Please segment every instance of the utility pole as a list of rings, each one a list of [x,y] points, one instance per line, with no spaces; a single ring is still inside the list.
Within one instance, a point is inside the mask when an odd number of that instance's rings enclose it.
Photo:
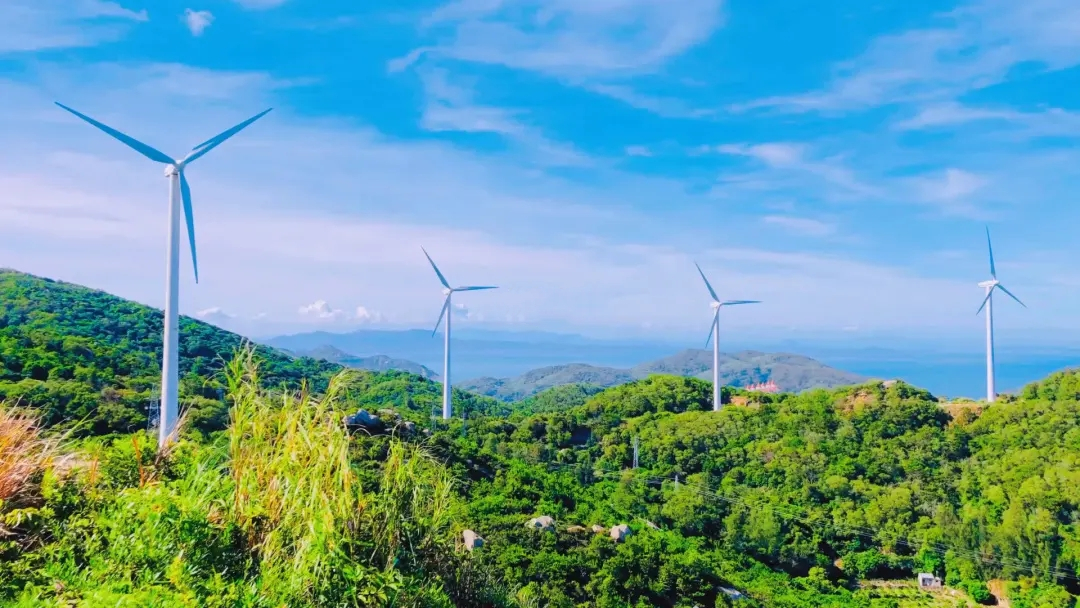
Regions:
[[[148,432],[152,432],[158,427],[160,415],[160,400],[158,390],[154,389],[151,394],[150,400],[148,404],[147,429]]]
[[[633,439],[633,468],[636,469],[638,468],[639,458],[639,439],[636,435]]]

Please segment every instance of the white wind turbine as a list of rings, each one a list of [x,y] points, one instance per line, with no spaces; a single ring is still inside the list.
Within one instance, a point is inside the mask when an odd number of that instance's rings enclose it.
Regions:
[[[152,147],[56,101],[58,106],[87,122],[153,161],[166,165],[165,173],[170,185],[167,247],[166,294],[164,313],[163,355],[160,411],[159,420],[159,446],[163,447],[172,440],[178,416],[178,322],[179,259],[180,219],[181,204],[185,216],[196,284],[198,275],[194,227],[190,189],[184,173],[184,168],[268,113],[268,109],[198,145],[182,159],[174,159]]]
[[[760,303],[760,301],[746,300],[735,300],[721,301],[698,264],[694,262],[713,300],[711,306],[714,311],[714,315],[709,335],[706,342],[707,349],[710,339],[713,343],[713,387],[714,391],[713,404],[714,411],[719,411],[721,407],[721,388],[719,378],[719,318],[720,308],[724,306]]]
[[[422,247],[422,250],[430,263],[443,287],[443,293],[446,297],[438,319],[431,336],[434,336],[444,317],[446,321],[444,332],[444,362],[443,385],[443,419],[448,421],[452,416],[452,397],[450,375],[450,353],[451,321],[452,315],[450,310],[452,294],[456,292],[495,289],[495,286],[473,286],[451,287],[428,253]]]
[[[986,308],[986,340],[987,388],[987,401],[992,403],[996,400],[994,358],[994,348],[992,306],[992,297],[994,289],[999,289],[1022,306],[1027,308],[1019,299],[1002,285],[997,279],[989,231],[987,226],[986,232],[987,236],[990,267],[992,279],[977,284],[986,290],[986,296],[976,314]]]

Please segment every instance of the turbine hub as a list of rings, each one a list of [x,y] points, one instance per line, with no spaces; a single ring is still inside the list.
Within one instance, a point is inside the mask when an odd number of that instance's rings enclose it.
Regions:
[[[443,295],[447,295],[448,297],[452,291],[452,290],[448,288],[444,288],[442,291]]]
[[[713,301],[710,305],[711,308],[715,310],[721,307],[721,303],[717,301]]]
[[[179,173],[179,167],[175,164],[170,165],[166,165],[164,173],[166,177],[171,177]]]

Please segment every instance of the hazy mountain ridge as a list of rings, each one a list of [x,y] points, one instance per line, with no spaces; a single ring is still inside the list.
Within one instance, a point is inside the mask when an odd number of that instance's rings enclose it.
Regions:
[[[528,397],[553,387],[571,384],[583,384],[608,387],[659,374],[712,378],[712,352],[698,349],[689,349],[674,355],[625,369],[581,364],[558,365],[539,368],[511,378],[483,377],[460,382],[455,385],[463,390],[508,401],[514,401]],[[813,388],[830,388],[864,382],[866,377],[830,367],[810,358],[788,353],[767,353],[756,351],[744,351],[733,354],[720,353],[720,381],[726,385],[741,386],[773,380],[783,391],[798,392]]]
[[[431,369],[413,361],[381,355],[362,357],[356,356],[328,344],[311,350],[297,352],[285,351],[301,356],[320,359],[352,368],[381,372],[393,370],[411,373],[432,380],[440,380],[440,375]]]

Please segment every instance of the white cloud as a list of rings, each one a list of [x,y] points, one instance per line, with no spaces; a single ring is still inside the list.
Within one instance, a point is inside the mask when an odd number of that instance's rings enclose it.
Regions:
[[[198,37],[213,23],[214,17],[210,11],[196,10],[189,8],[185,10],[184,19],[187,26],[192,35]]]
[[[37,51],[90,46],[118,39],[123,36],[133,22],[144,22],[149,19],[146,10],[136,11],[125,8],[120,3],[101,0],[4,0],[0,5],[0,54]]]
[[[825,222],[809,218],[773,215],[762,217],[762,221],[768,224],[774,225],[793,233],[809,236],[818,237],[823,237],[831,235],[836,232],[836,228],[835,224]]]
[[[317,300],[309,305],[301,306],[298,310],[300,315],[320,321],[336,321],[344,318],[345,312],[340,309],[336,309],[331,306],[324,300]]]
[[[538,162],[548,165],[580,165],[589,163],[589,159],[571,146],[551,141],[535,128],[524,123],[520,113],[509,109],[480,105],[475,102],[472,90],[465,85],[452,84],[447,71],[439,68],[423,68],[418,71],[427,94],[427,102],[421,121],[422,126],[429,131],[453,131],[473,133],[491,133],[499,135],[519,144]]]
[[[419,245],[425,245],[455,284],[498,284],[501,289],[461,297],[471,318],[502,322],[508,311],[526,318],[530,327],[626,328],[648,318],[657,332],[696,330],[702,303],[692,260],[698,259],[725,293],[765,300],[770,304],[732,318],[733,327],[766,332],[793,326],[828,330],[855,323],[864,328],[961,327],[969,321],[970,284],[931,270],[868,261],[849,251],[843,255],[800,250],[785,240],[761,238],[759,217],[726,235],[723,247],[709,248],[698,209],[715,208],[715,200],[687,195],[681,183],[617,173],[601,173],[602,182],[587,186],[522,170],[517,158],[477,156],[442,143],[399,141],[346,121],[297,117],[286,110],[269,117],[191,168],[200,256],[200,284],[194,285],[185,260],[181,292],[182,311],[258,309],[268,314],[260,323],[302,326],[295,294],[318,294],[324,302],[309,309],[308,320],[330,317],[338,328],[358,320],[326,302],[363,302],[367,311],[383,311],[387,326],[429,325],[442,297]],[[0,126],[11,145],[0,149],[0,258],[15,268],[92,286],[160,306],[165,205],[160,168],[51,107],[41,94],[0,82],[0,96],[14,101]],[[235,101],[212,94],[196,97],[146,86],[161,70],[151,67],[109,79],[92,70],[54,85],[66,97],[92,97],[97,105],[85,110],[166,150],[190,148],[192,133],[211,135],[274,96],[264,78],[225,73],[221,81],[237,88]],[[1072,295],[1027,289],[1041,279],[1035,272],[1018,285],[1046,315],[1040,324],[1076,323],[1063,304]],[[765,163],[816,163],[809,153],[776,147],[744,150]],[[195,72],[193,77],[211,90],[215,73]],[[90,79],[107,88],[94,97]]]
[[[413,52],[411,59],[416,60],[423,52],[465,61],[503,65],[561,76],[640,72],[654,69],[708,38],[722,23],[721,0],[608,0],[589,2],[574,0],[458,0],[441,7],[425,20],[424,29],[435,34],[439,43]]]
[[[1047,136],[1068,137],[1080,136],[1080,114],[1057,108],[1046,108],[1036,112],[1023,112],[1009,108],[991,108],[970,106],[954,102],[945,102],[922,107],[912,116],[894,124],[893,128],[899,130],[924,130],[955,127],[975,122],[986,123],[997,123],[1005,127],[1003,134],[1007,136],[1011,134],[1026,138]],[[984,129],[974,135],[992,133]]]
[[[691,107],[681,99],[670,97],[663,97],[643,94],[624,84],[600,84],[587,84],[583,85],[586,89],[623,102],[632,107],[650,112],[659,116],[669,118],[704,118],[718,114],[715,109],[699,109]]]
[[[872,197],[880,195],[877,188],[859,179],[853,170],[844,165],[842,159],[838,157],[815,159],[809,158],[808,147],[803,144],[779,142],[755,144],[726,144],[704,149],[724,154],[748,157],[761,161],[772,169],[807,175],[825,183],[829,186],[842,191],[846,195],[854,195],[862,197]]]
[[[363,324],[383,322],[383,315],[378,312],[370,310],[363,306],[358,306],[355,311],[352,319]]]
[[[956,168],[949,168],[938,177],[923,177],[916,180],[917,187],[925,200],[946,203],[955,203],[966,199],[985,187],[989,183],[986,179],[972,173]]]
[[[934,25],[876,38],[862,55],[835,66],[832,79],[824,89],[808,93],[767,98],[733,106],[736,111],[760,108],[789,112],[857,110],[891,104],[951,101],[969,91],[983,88],[1007,80],[1013,66],[1024,63],[1040,64],[1043,69],[1058,70],[1080,63],[1080,5],[1072,0],[1027,0],[1021,3],[1002,0],[973,0],[955,10],[936,16]]]

